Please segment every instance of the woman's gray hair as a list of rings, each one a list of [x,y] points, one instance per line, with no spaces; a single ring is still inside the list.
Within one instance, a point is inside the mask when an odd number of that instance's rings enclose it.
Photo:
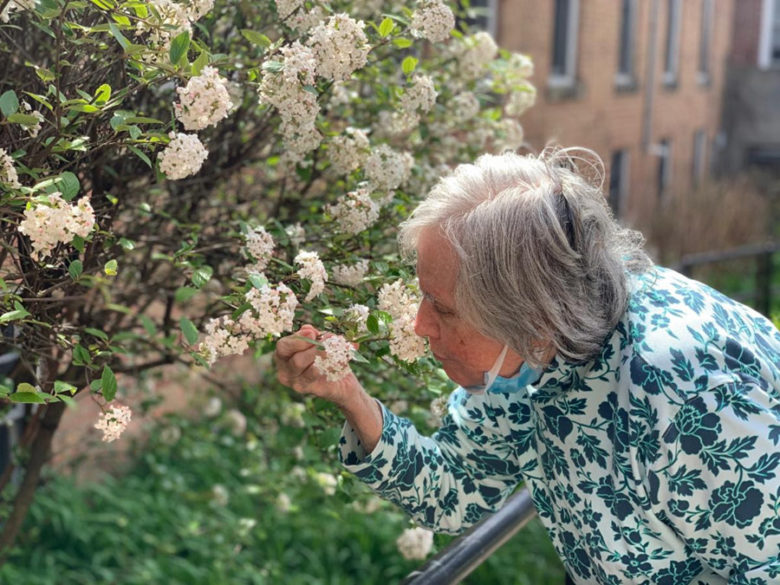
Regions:
[[[506,344],[534,366],[541,366],[551,343],[559,356],[569,361],[580,362],[597,356],[608,333],[615,327],[628,305],[627,273],[644,271],[651,263],[643,248],[643,237],[638,232],[620,227],[613,217],[603,194],[603,163],[596,153],[587,149],[547,147],[540,155],[483,155],[472,164],[461,165],[434,186],[427,197],[401,226],[400,241],[403,253],[413,255],[422,232],[431,228],[441,229],[460,259],[455,295],[457,313],[485,335]],[[583,164],[587,165],[589,173],[579,171]]]

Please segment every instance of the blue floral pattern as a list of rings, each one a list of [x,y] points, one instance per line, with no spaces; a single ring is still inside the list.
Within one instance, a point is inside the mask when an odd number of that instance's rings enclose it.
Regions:
[[[352,429],[346,424],[339,445],[343,464],[380,495],[398,504],[419,522],[438,531],[458,533],[498,507],[520,482],[525,482],[556,549],[574,580],[579,584],[762,585],[780,584],[780,333],[767,319],[709,288],[669,270],[658,268],[631,279],[632,292],[627,312],[604,344],[601,354],[587,363],[573,364],[554,359],[537,383],[513,393],[499,391],[513,381],[498,378],[498,392],[473,396],[459,388],[450,396],[448,417],[432,437],[421,436],[408,421],[383,408],[384,426],[380,443],[367,455]]]

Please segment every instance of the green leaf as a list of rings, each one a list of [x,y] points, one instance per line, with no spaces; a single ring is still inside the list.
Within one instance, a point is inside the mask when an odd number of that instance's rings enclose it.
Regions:
[[[57,188],[61,193],[66,202],[72,200],[78,193],[80,189],[80,182],[76,175],[71,172],[67,171],[55,178],[55,184]]]
[[[128,149],[136,155],[140,159],[150,168],[154,168],[153,167],[152,163],[148,156],[139,149],[131,145],[128,145]]]
[[[114,8],[114,3],[109,0],[91,0],[92,2],[100,8],[104,10],[110,10]]]
[[[116,276],[117,274],[118,263],[114,258],[105,263],[104,268],[104,273],[109,276]]]
[[[0,112],[7,117],[17,113],[19,106],[19,102],[16,94],[13,90],[9,90],[0,95]]]
[[[135,247],[135,242],[126,238],[122,237],[124,238],[120,238],[119,243],[121,247],[125,250],[129,251],[134,249]]]
[[[270,39],[265,35],[261,33],[248,29],[241,29],[242,36],[252,43],[260,46],[264,48],[269,47],[272,43]]]
[[[126,50],[131,46],[131,42],[123,35],[119,28],[115,23],[111,22],[109,25],[109,29],[111,33],[114,37],[119,43],[122,48]]]
[[[402,61],[402,70],[406,76],[411,74],[415,69],[419,61],[416,57],[408,56]]]
[[[76,392],[77,388],[71,384],[58,380],[54,381],[54,390],[55,394],[68,393],[72,395]]]
[[[392,32],[395,27],[395,24],[391,18],[385,18],[379,26],[378,31],[381,37],[387,37]]]
[[[254,288],[258,289],[262,289],[268,285],[268,279],[263,275],[256,273],[251,273],[248,278]]]
[[[205,265],[196,269],[191,279],[194,285],[198,288],[202,287],[210,280],[213,273],[213,269],[209,265]]]
[[[404,37],[400,37],[392,40],[393,44],[397,47],[403,49],[411,47],[413,45],[413,41]]]
[[[17,392],[8,396],[12,402],[17,403],[46,403],[45,394],[40,392]]]
[[[203,50],[198,56],[192,64],[192,74],[196,76],[200,75],[203,68],[209,64],[209,55],[207,51]]]
[[[374,315],[372,314],[368,316],[366,322],[366,326],[369,331],[370,332],[375,335],[379,335],[379,319]]]
[[[32,115],[17,113],[7,116],[7,120],[11,123],[20,124],[26,126],[34,126],[39,123],[39,119]]]
[[[86,365],[91,364],[91,357],[88,350],[79,344],[76,344],[73,349],[73,361],[75,365]]]
[[[175,302],[180,303],[184,303],[190,300],[199,290],[193,287],[183,286],[177,289],[174,294],[174,298]]]
[[[177,65],[182,58],[186,54],[190,44],[190,37],[188,31],[184,31],[172,39],[169,55],[171,64]]]
[[[101,111],[99,108],[93,105],[89,104],[75,104],[67,107],[68,110],[85,113],[93,113]]]
[[[71,262],[68,268],[69,274],[73,280],[77,280],[83,272],[83,265],[80,260],[76,259]]]
[[[95,92],[95,103],[99,105],[105,104],[110,99],[112,92],[112,87],[108,84],[101,84]]]
[[[156,325],[154,323],[149,317],[145,315],[141,315],[140,320],[143,327],[147,334],[151,337],[156,335],[157,331]]]
[[[101,378],[101,389],[103,397],[109,402],[113,400],[117,391],[117,382],[114,373],[108,365],[105,365],[102,371]]]
[[[88,333],[98,338],[106,341],[109,339],[108,335],[104,332],[100,330],[95,328],[88,327],[84,329],[85,333]]]
[[[16,320],[23,319],[31,314],[18,303],[15,304],[16,309],[5,313],[0,316],[0,324]]]
[[[37,388],[30,384],[25,382],[21,382],[17,387],[15,391],[25,393],[37,393],[39,392]]]
[[[182,317],[180,320],[180,327],[185,338],[190,345],[194,345],[198,341],[199,334],[197,329],[190,319],[186,317]]]

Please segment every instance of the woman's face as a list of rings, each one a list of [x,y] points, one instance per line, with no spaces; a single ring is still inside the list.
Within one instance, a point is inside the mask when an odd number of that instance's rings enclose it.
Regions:
[[[427,338],[434,356],[441,364],[450,379],[463,386],[483,384],[483,374],[491,368],[503,347],[502,343],[485,336],[461,319],[455,310],[455,297],[454,293],[459,263],[455,251],[438,230],[430,229],[423,231],[418,243],[417,273],[423,297],[416,317],[415,328],[417,335]],[[523,360],[518,354],[509,349],[500,372],[501,376],[510,376],[518,370]]]

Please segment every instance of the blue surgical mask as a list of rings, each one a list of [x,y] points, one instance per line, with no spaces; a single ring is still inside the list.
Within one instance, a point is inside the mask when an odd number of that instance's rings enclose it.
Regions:
[[[513,384],[501,384],[499,388],[492,389],[496,393],[514,393],[519,391],[538,380],[541,374],[541,370],[533,368],[525,361],[518,371],[512,376],[508,378],[501,378],[501,380],[511,380]],[[483,373],[483,385],[464,386],[464,389],[471,394],[482,394],[490,391],[496,381],[499,377],[499,372],[502,366],[509,348],[505,345],[492,367],[488,371]]]

